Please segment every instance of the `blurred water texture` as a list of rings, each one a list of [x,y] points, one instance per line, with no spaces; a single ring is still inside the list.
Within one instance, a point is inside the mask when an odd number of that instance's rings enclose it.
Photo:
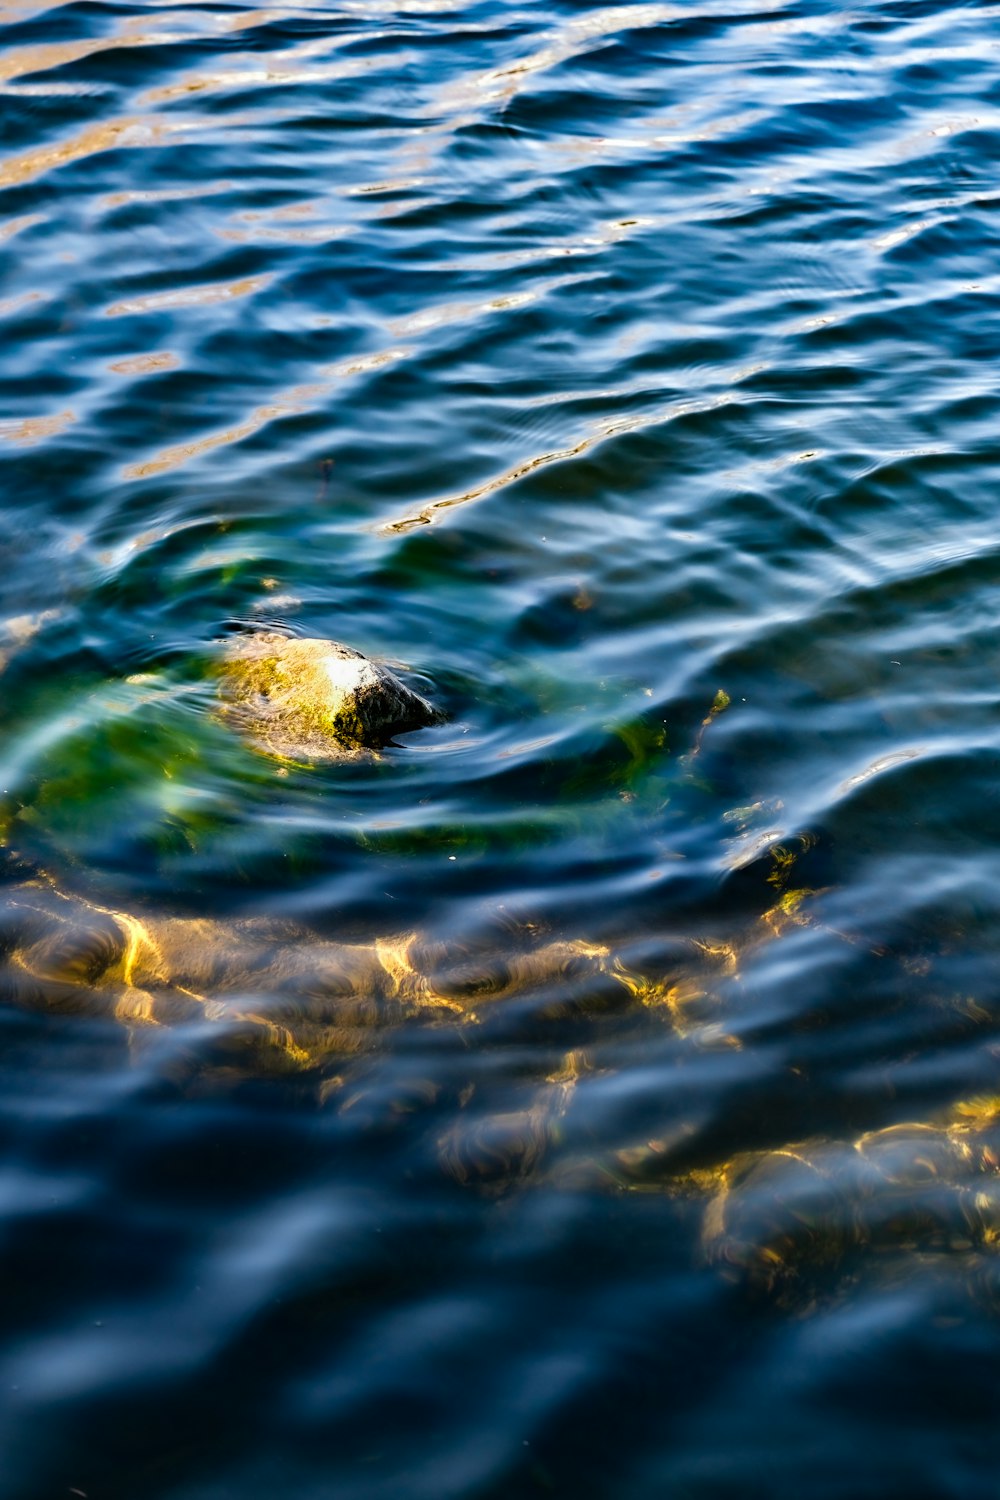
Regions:
[[[84,1494],[88,1500],[470,1500],[993,1495],[1000,1318],[1000,724],[997,707],[1000,7],[986,3],[632,3],[353,0],[263,7],[0,0],[0,834],[0,1244],[0,1468],[9,1500]],[[218,642],[254,625],[340,640],[389,663],[446,716],[366,760],[308,766],[258,754],[218,714]]]

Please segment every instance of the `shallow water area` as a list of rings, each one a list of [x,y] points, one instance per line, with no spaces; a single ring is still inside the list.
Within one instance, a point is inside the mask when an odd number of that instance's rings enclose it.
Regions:
[[[0,985],[0,1235],[7,1295],[0,1330],[0,1468],[11,1499],[513,1500],[517,1497],[952,1497],[995,1490],[992,1398],[1000,1355],[1000,918],[995,351],[1000,335],[995,158],[1000,116],[996,5],[622,4],[354,0],[270,6],[0,3]],[[334,639],[385,663],[442,717],[370,754],[330,760],[264,753],[226,713],[218,673],[229,641],[253,629]]]

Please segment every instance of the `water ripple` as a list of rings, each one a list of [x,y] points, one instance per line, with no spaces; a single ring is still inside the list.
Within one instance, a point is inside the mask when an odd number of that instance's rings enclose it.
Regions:
[[[997,55],[994,6],[775,3],[496,4],[496,0],[350,0],[194,9],[0,4],[0,459],[7,498],[0,535],[0,855],[0,1230],[11,1302],[0,1332],[3,1470],[10,1495],[161,1496],[529,1496],[964,1494],[990,1486],[1000,1262],[996,634]],[[225,640],[258,626],[340,640],[394,665],[444,716],[372,755],[312,765],[265,756],[236,733],[217,689]]]

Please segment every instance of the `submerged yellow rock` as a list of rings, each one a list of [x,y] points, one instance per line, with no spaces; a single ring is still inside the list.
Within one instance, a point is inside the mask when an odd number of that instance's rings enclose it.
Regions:
[[[262,750],[287,759],[346,759],[386,745],[395,735],[435,723],[441,717],[426,700],[406,686],[388,668],[339,643],[322,639],[289,637],[274,631],[261,631],[235,637],[226,644],[222,673],[222,692],[227,711]]]
[[[338,941],[286,921],[255,917],[228,921],[116,910],[63,890],[42,875],[6,890],[0,903],[0,1002],[26,1009],[112,1018],[124,1024],[133,1038],[169,1025],[185,1029],[189,1043],[219,1064],[261,1076],[316,1071],[326,1075],[320,1092],[327,1097],[352,1059],[380,1048],[404,1024],[473,1025],[490,1006],[533,994],[538,1004],[570,982],[601,987],[609,955],[604,946],[569,940],[533,942],[528,931],[473,960],[463,949],[433,942],[415,932],[388,933],[368,941]],[[459,1163],[477,1152],[456,1143],[452,1153]],[[466,1167],[470,1181],[487,1175]]]

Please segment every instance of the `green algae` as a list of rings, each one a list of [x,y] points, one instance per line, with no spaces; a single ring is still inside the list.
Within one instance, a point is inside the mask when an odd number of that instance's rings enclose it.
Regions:
[[[18,718],[8,726],[0,753],[0,824],[5,842],[34,856],[72,863],[114,858],[124,849],[149,860],[173,849],[197,849],[219,836],[239,818],[241,806],[264,795],[274,776],[261,776],[260,761],[226,730],[214,712],[211,683],[193,662],[188,674],[144,673],[113,681],[77,677],[46,683],[21,695]]]

